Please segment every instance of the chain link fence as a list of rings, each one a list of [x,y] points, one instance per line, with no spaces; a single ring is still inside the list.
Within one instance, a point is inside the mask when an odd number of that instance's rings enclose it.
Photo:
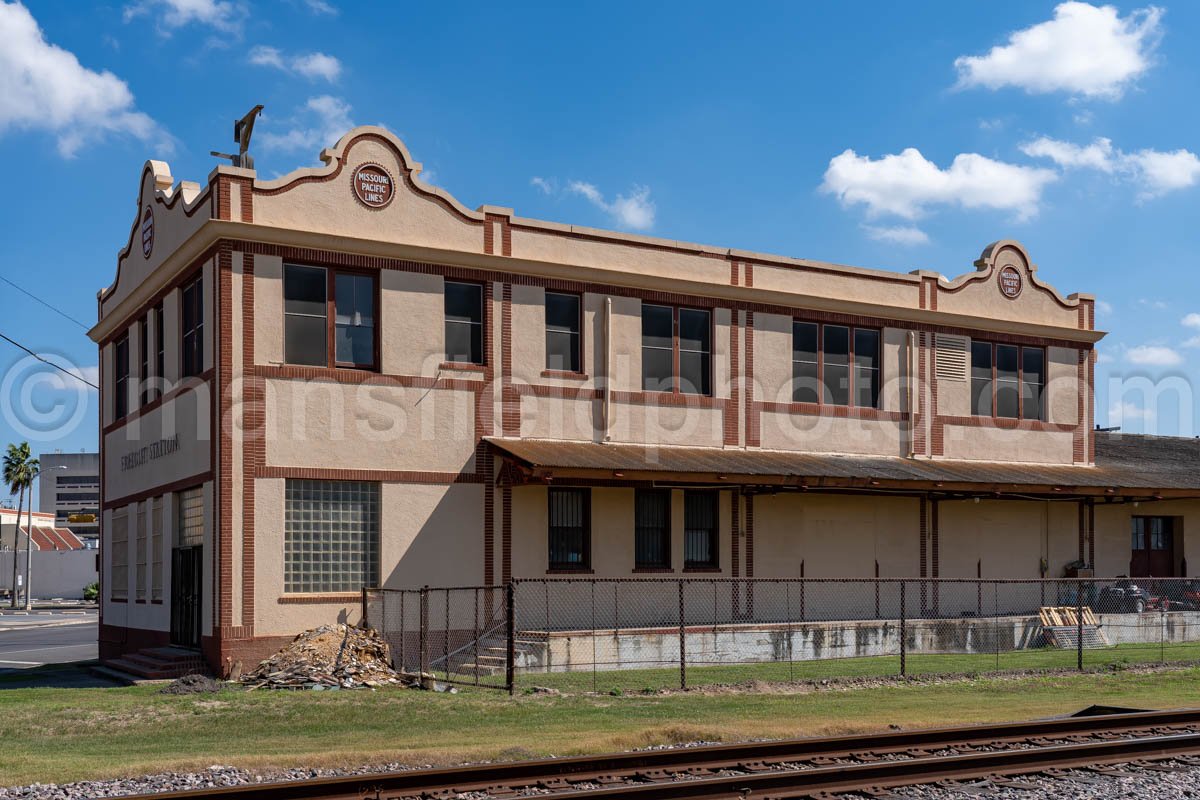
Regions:
[[[364,592],[365,618],[391,642],[397,668],[428,673],[446,681],[509,689],[543,687],[568,691],[631,692],[740,683],[1023,670],[1079,669],[1200,660],[1200,581],[1181,579],[950,580],[946,579],[621,579],[557,578],[516,580],[506,586]]]

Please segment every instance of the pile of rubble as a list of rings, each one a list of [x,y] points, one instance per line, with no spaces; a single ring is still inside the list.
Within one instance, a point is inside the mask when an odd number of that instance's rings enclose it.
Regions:
[[[273,656],[261,662],[255,670],[240,679],[249,688],[291,688],[316,689],[354,688],[409,684],[411,679],[392,669],[389,645],[373,630],[363,629],[339,623],[320,627],[303,632]]]

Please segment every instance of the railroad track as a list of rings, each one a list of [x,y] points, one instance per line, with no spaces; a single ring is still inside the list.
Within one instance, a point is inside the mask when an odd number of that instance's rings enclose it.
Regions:
[[[574,800],[607,800],[816,797],[952,780],[1022,776],[1083,767],[1102,770],[1104,766],[1174,758],[1200,766],[1200,725],[1200,709],[1110,714],[1028,722],[890,732],[863,736],[792,740],[678,748],[591,756],[388,773],[131,796],[125,800],[178,800],[207,797],[229,800],[445,800],[467,793],[498,798],[514,798],[533,795]]]

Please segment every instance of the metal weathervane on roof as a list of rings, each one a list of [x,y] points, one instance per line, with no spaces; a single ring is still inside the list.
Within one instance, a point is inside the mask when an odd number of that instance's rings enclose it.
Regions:
[[[253,169],[254,163],[253,158],[248,152],[255,120],[265,107],[261,104],[254,106],[243,118],[234,122],[233,140],[239,144],[239,151],[237,155],[223,153],[216,151],[209,151],[212,156],[229,159],[234,167]]]

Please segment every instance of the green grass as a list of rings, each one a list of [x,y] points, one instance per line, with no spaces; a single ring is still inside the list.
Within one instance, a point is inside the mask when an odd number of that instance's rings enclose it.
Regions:
[[[769,683],[844,678],[898,676],[900,672],[900,656],[876,656],[789,662],[756,662],[707,666],[692,664],[687,669],[688,687],[697,687],[755,682]],[[1073,649],[1040,648],[989,654],[969,654],[909,655],[906,660],[906,674],[915,676],[941,674],[974,674],[998,671],[1042,669],[1071,669],[1077,667],[1077,652]],[[661,668],[620,670],[608,669],[553,673],[519,672],[517,676],[518,687],[545,687],[567,692],[637,692],[676,688],[681,684],[678,664]],[[1163,662],[1200,661],[1200,643],[1164,645],[1124,645],[1084,651],[1084,667],[1091,669]]]
[[[258,768],[399,762],[419,764],[601,752],[670,742],[823,735],[881,730],[893,724],[905,727],[1026,719],[1070,712],[1094,703],[1150,708],[1200,706],[1200,668],[1155,673],[1134,671],[977,679],[928,684],[889,684],[855,688],[816,688],[801,683],[778,691],[605,695],[508,695],[488,690],[466,690],[457,695],[401,690],[318,692],[225,691],[215,695],[175,696],[157,694],[155,687],[67,689],[0,689],[0,785],[66,781],[224,764]]]

